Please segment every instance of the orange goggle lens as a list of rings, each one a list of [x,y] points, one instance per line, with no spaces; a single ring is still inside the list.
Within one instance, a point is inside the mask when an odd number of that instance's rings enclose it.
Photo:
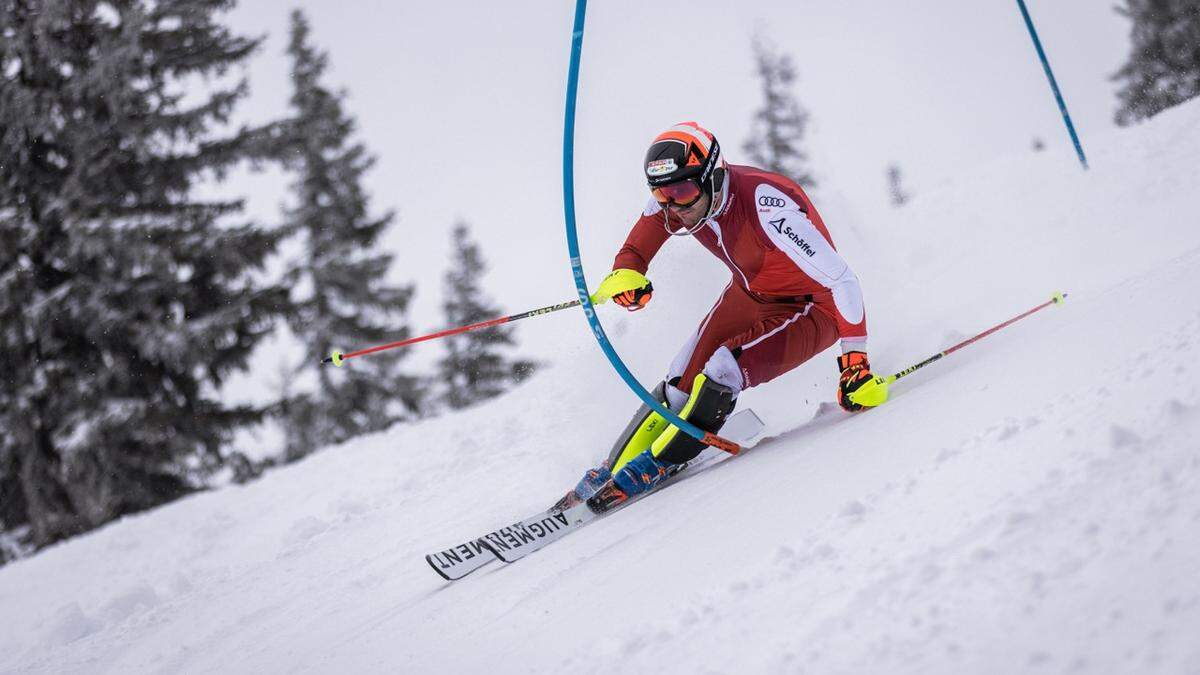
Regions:
[[[651,193],[655,200],[663,207],[687,208],[691,206],[703,195],[698,183],[693,180],[679,182],[652,188]]]

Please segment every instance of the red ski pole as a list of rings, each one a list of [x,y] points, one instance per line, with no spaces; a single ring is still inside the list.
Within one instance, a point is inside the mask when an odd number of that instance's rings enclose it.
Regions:
[[[336,366],[340,367],[349,359],[430,340],[462,333],[474,330],[496,326],[521,319],[550,313],[579,305],[580,299],[563,303],[455,328],[443,330],[435,333],[345,353],[335,349],[330,356],[323,359],[321,363],[332,363]]]
[[[1059,292],[1054,294],[1051,299],[1021,314],[954,345],[916,364],[889,376],[876,377],[849,395],[852,402],[868,406],[878,406],[887,400],[888,387],[891,383],[920,369],[956,351],[988,336],[1051,305],[1064,303],[1068,294]]]

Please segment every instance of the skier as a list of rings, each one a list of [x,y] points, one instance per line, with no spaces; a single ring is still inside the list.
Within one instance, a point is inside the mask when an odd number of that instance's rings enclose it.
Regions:
[[[837,400],[843,409],[853,412],[864,408],[847,397],[872,378],[866,348],[865,308],[858,279],[836,250],[824,223],[802,188],[784,176],[748,166],[727,165],[714,135],[694,122],[682,122],[658,135],[647,150],[643,167],[652,197],[617,255],[612,269],[591,299],[595,305],[611,300],[632,312],[646,307],[654,289],[645,275],[652,259],[670,235],[690,235],[728,266],[732,274],[729,285],[671,363],[665,380],[652,392],[657,400],[702,430],[718,432],[733,409],[740,391],[769,381],[794,368],[841,340]],[[604,497],[608,506],[652,489],[677,466],[699,455],[704,446],[644,404],[618,439],[603,465],[588,471],[573,492],[584,501],[606,486]]]

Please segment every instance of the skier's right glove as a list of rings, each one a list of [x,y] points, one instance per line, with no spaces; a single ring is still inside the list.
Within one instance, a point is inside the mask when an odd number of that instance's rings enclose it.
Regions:
[[[592,304],[602,304],[611,298],[617,304],[630,311],[636,311],[642,309],[650,301],[653,291],[652,283],[643,275],[635,270],[620,268],[612,271],[601,283],[596,292],[591,297]]]

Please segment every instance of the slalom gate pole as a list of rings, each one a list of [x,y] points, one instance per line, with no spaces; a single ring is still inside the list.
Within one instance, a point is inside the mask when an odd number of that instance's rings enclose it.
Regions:
[[[590,298],[582,266],[576,228],[574,196],[573,159],[575,113],[587,0],[576,0],[569,67],[564,125],[563,163],[564,212],[569,256],[575,282],[585,316],[600,347],[620,376],[635,394],[650,408],[664,417],[670,424],[703,443],[736,455],[742,450],[739,444],[702,429],[681,418],[654,398],[636,379],[616,353],[598,319]]]
[[[872,400],[886,401],[888,386],[895,381],[912,373],[954,352],[986,337],[1049,306],[1064,303],[1067,293],[1057,292],[1049,300],[1021,314],[954,345],[912,366],[886,377],[881,376],[875,378],[864,385],[858,390],[850,394],[851,401],[857,403]]]
[[[492,327],[529,317],[542,315],[577,306],[581,304],[579,300],[571,301],[464,326],[445,330],[430,334],[368,348],[348,353],[344,353],[335,349],[330,356],[323,359],[322,364],[332,363],[340,368],[346,360],[417,343],[458,334],[474,330]]]
[[[1024,0],[1017,0],[1018,6],[1048,80],[1062,117],[1071,139],[1082,167],[1086,170],[1089,168],[1086,156],[1057,82],[1050,65],[1035,27]]]

